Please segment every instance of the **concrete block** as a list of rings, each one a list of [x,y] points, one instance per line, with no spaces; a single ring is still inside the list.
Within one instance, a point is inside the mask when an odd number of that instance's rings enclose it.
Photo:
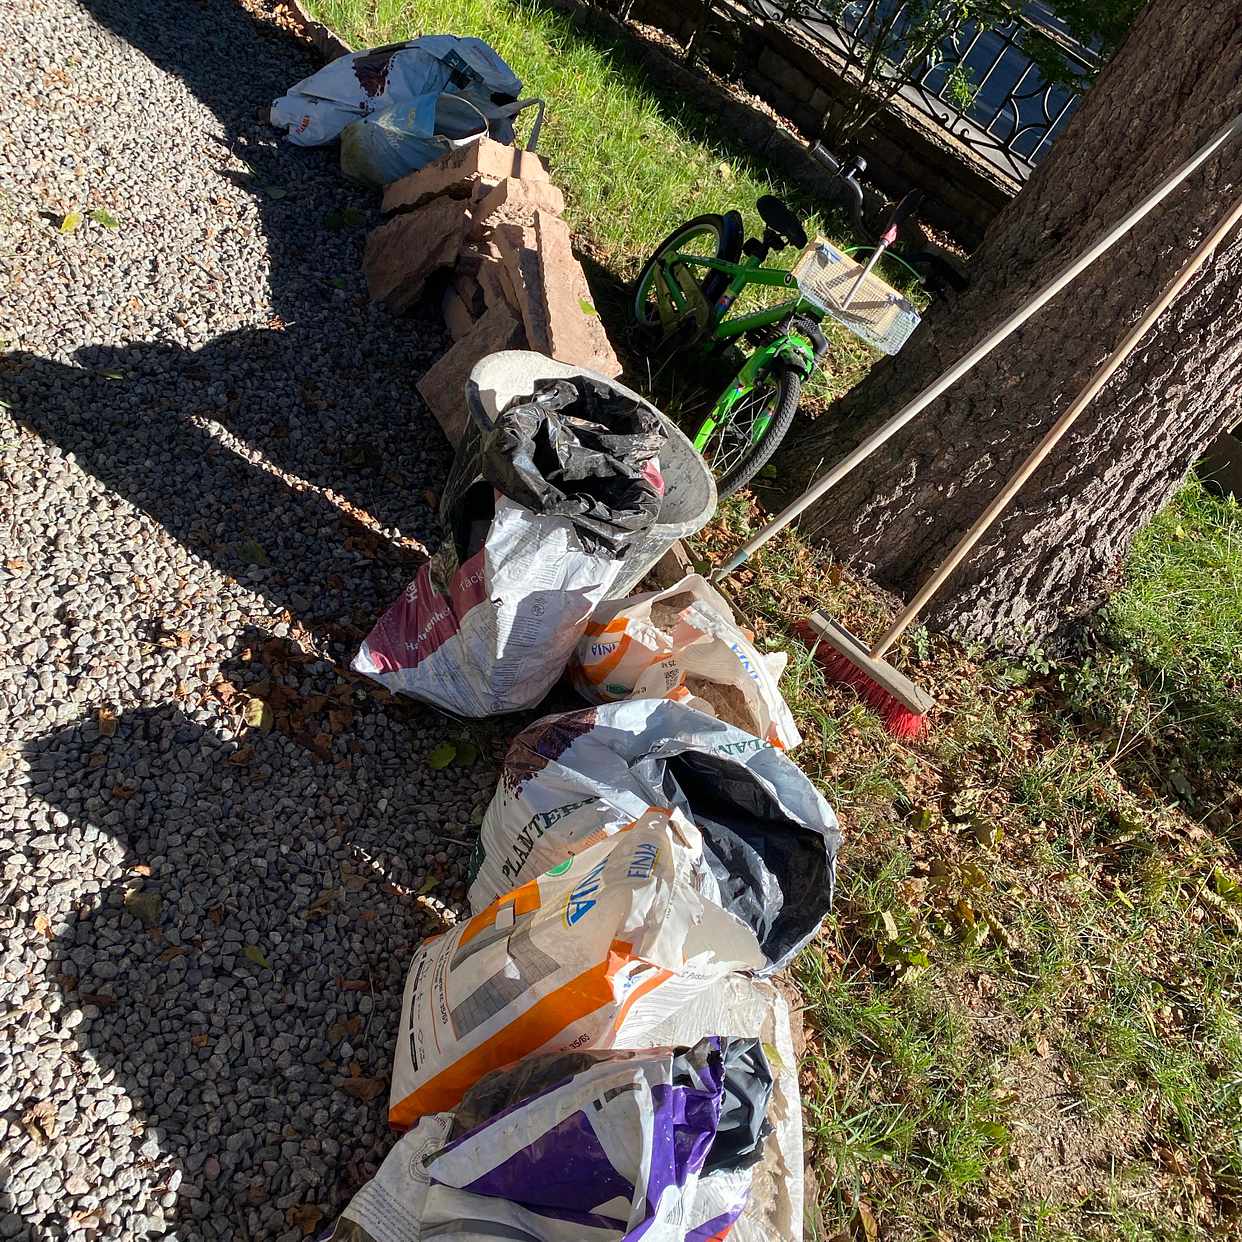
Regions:
[[[404,214],[374,229],[369,236],[365,248],[363,264],[371,299],[393,312],[404,311],[420,297],[427,280],[435,271],[455,265],[464,241],[468,215],[461,201],[446,197],[432,201],[415,213]]]
[[[538,155],[484,138],[456,150],[389,185],[384,192],[381,208],[386,212],[414,208],[441,195],[478,200],[505,178],[514,177],[533,182],[549,180],[547,170]]]
[[[473,367],[483,357],[497,351],[524,347],[525,340],[521,325],[514,311],[504,304],[489,309],[474,326],[473,330],[450,348],[416,384],[418,391],[438,422],[451,444],[458,445],[467,424],[468,416],[465,395],[465,384]]]

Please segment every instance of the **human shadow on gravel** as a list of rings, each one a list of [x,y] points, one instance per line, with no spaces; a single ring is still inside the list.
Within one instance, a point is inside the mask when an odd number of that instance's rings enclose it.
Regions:
[[[107,488],[147,513],[190,551],[264,598],[275,613],[285,610],[326,639],[340,639],[332,654],[340,659],[404,587],[440,535],[431,496],[411,495],[402,473],[401,432],[377,433],[353,478],[356,492],[383,494],[403,540],[388,538],[369,509],[360,511],[335,486],[331,495],[281,476],[231,433],[233,421],[268,417],[269,395],[260,389],[259,369],[248,387],[212,396],[209,377],[237,356],[279,355],[287,348],[278,333],[242,332],[218,339],[195,353],[153,345],[79,351],[96,365],[76,368],[18,351],[0,357],[0,397],[18,423],[60,449]],[[314,435],[291,425],[271,428],[271,434]],[[448,454],[433,443],[430,449],[447,463]]]
[[[184,1222],[183,1236],[262,1239],[300,1236],[320,1212],[325,1223],[375,1168],[392,1142],[383,1114],[405,970],[419,941],[443,927],[438,901],[462,902],[462,884],[447,889],[436,881],[468,846],[472,806],[485,803],[495,779],[486,757],[467,769],[430,770],[393,713],[357,681],[343,680],[272,636],[253,632],[203,702],[187,701],[123,713],[106,737],[93,716],[40,737],[24,747],[34,794],[71,818],[67,830],[124,877],[96,885],[52,943],[50,967],[66,1008],[85,1014],[68,1047],[83,1080],[113,1071],[145,1133],[143,1152],[178,1202],[167,1214]],[[271,731],[241,727],[241,707],[250,693],[277,707]],[[379,747],[375,743],[389,730],[400,731],[403,748]],[[65,1223],[77,1203],[63,1196]]]
[[[223,135],[208,139],[208,160],[223,187],[229,181],[249,192],[258,212],[273,312],[272,329],[229,333],[197,350],[135,344],[131,349],[82,352],[83,367],[142,383],[150,394],[145,411],[162,422],[169,412],[201,411],[226,422],[233,435],[261,450],[274,464],[316,485],[330,486],[390,527],[428,519],[423,493],[442,479],[450,457],[448,446],[414,385],[449,343],[438,312],[399,320],[369,305],[361,269],[366,232],[380,220],[378,191],[346,182],[339,169],[336,143],[322,148],[295,147],[256,115],[295,82],[320,67],[308,43],[256,16],[236,0],[203,0],[177,5],[174,21],[160,0],[79,0],[93,17],[167,73],[176,76],[217,119]],[[242,275],[227,268],[230,233],[240,227],[227,205],[208,219],[224,244],[197,262],[211,276],[223,302]],[[177,118],[152,116],[149,143],[158,150],[164,129],[177,124]],[[124,400],[116,392],[102,397],[105,411]],[[168,261],[157,250],[149,256],[153,266]]]

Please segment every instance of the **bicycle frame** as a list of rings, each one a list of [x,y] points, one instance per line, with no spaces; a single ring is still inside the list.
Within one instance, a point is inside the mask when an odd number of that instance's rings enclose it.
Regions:
[[[819,321],[825,316],[821,307],[803,298],[800,294],[775,306],[729,320],[725,318],[739,294],[749,285],[798,289],[791,272],[760,267],[761,260],[752,257],[743,263],[733,263],[716,258],[678,252],[662,265],[666,279],[656,283],[656,299],[662,321],[668,326],[692,312],[715,340],[727,341],[753,330],[774,324],[795,313],[807,313]],[[694,266],[724,273],[732,278],[727,289],[714,306],[708,306],[699,293],[697,280],[688,290],[673,277],[672,269],[679,263],[684,267]]]
[[[693,315],[716,341],[729,341],[753,330],[775,324],[800,311],[814,317],[817,322],[825,316],[822,309],[799,294],[779,304],[729,321],[726,317],[737,297],[748,285],[798,289],[791,272],[761,267],[762,260],[754,256],[739,264],[719,259],[677,252],[664,266],[665,281],[657,282],[656,295],[662,321],[669,327],[687,315]],[[786,336],[757,348],[700,427],[693,442],[697,452],[703,453],[717,426],[730,420],[739,402],[749,394],[758,378],[777,356],[785,355],[807,375],[815,365],[812,349],[799,338]],[[676,279],[674,270],[679,263],[684,267],[695,266],[724,273],[733,279],[716,303],[710,307],[702,297],[697,279],[687,288]],[[756,421],[751,438],[757,443],[766,432],[771,416],[766,413]]]

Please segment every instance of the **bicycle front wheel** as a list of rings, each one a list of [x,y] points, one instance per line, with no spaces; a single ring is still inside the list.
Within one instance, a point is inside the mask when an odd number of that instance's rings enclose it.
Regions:
[[[799,404],[802,382],[798,372],[779,360],[775,360],[759,374],[749,392],[731,401],[732,389],[722,397],[711,414],[700,427],[694,441],[716,478],[718,498],[723,499],[747,485],[769,461],[790,429]]]

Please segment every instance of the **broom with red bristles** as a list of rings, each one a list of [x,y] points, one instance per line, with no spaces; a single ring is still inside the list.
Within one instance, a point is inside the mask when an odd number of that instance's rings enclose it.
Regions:
[[[815,643],[815,657],[830,677],[852,686],[883,717],[890,732],[900,738],[915,738],[924,731],[933,699],[882,658],[960,564],[1161,315],[1242,217],[1242,201],[1240,197],[1098,370],[970,528],[879,640],[869,648],[847,630],[821,613],[814,613],[806,627],[822,644]]]

